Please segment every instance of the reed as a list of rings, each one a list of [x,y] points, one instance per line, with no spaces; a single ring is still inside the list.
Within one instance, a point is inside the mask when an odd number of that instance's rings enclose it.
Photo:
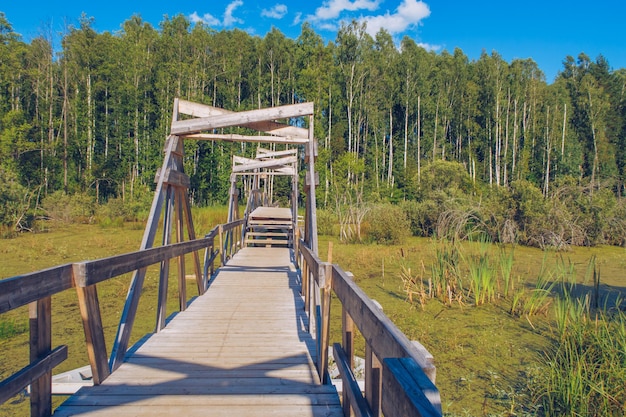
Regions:
[[[565,309],[569,312],[567,329],[545,354],[543,358],[543,374],[538,381],[536,400],[541,406],[546,416],[622,416],[626,414],[626,313],[619,309],[601,310],[593,312],[588,308],[590,298],[586,296],[583,301],[563,298],[562,303],[572,303]]]
[[[435,259],[431,266],[431,281],[429,284],[429,298],[441,298],[445,304],[450,304],[454,301],[463,302],[463,288],[460,271],[460,264],[461,256],[459,247],[457,243],[443,239],[437,242],[435,250]]]
[[[513,246],[508,253],[502,245],[499,252],[499,259],[500,271],[503,283],[503,294],[506,299],[510,295],[508,294],[514,290],[514,283],[512,277],[512,273],[514,261],[514,251]]]

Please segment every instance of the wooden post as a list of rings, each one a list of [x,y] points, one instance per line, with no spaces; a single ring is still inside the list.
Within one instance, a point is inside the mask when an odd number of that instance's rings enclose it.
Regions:
[[[196,238],[195,230],[188,198],[187,190],[182,190],[183,200],[182,198],[183,207],[185,214],[187,228],[189,240],[195,240]],[[193,257],[196,276],[196,282],[198,290],[198,294],[201,295],[205,292],[207,285],[208,277],[202,275],[202,270],[200,266],[200,261],[198,253],[194,250]]]
[[[158,297],[157,315],[155,331],[158,332],[165,327],[165,322],[167,315],[167,304],[168,290],[169,272],[170,260],[166,259],[161,262],[160,273]],[[166,201],[163,225],[163,238],[162,242],[164,246],[170,244],[172,224],[174,213],[175,191],[171,185],[168,185],[166,191]]]
[[[91,285],[87,287],[76,287],[79,306],[84,329],[88,356],[92,372],[94,385],[99,385],[111,374],[107,360],[107,354],[102,322],[98,298],[96,285]]]
[[[226,261],[226,257],[224,245],[224,240],[223,236],[224,230],[223,232],[223,227],[220,223],[218,230],[219,234],[220,252],[221,266],[225,265]]]
[[[377,417],[381,415],[382,382],[382,366],[379,360],[373,352],[370,344],[366,342],[365,351],[365,395],[374,416]],[[382,306],[374,300],[373,300],[378,307],[382,312]]]
[[[186,310],[187,304],[185,262],[185,256],[181,255],[178,259],[178,280],[179,302],[179,311],[183,311]],[[177,216],[177,242],[184,242],[183,221],[184,223],[183,214],[183,208],[184,190],[177,187],[175,195],[177,196],[175,204]]]
[[[29,309],[30,337],[30,363],[34,362],[50,353],[51,349],[51,297],[46,297],[30,304]],[[31,404],[31,417],[46,417],[52,415],[51,385],[52,371],[46,373],[34,382],[31,385],[30,406]]]
[[[354,371],[354,322],[352,318],[342,306],[342,346],[347,358],[350,370]],[[348,397],[348,393],[344,391],[342,394],[342,402],[345,417],[350,415],[350,406]],[[349,272],[345,273],[353,280],[353,274]]]
[[[328,255],[328,262],[320,267],[320,273],[323,277],[322,295],[321,306],[322,311],[321,318],[321,337],[319,354],[321,358],[320,377],[322,384],[325,384],[330,381],[328,373],[328,355],[329,343],[330,321],[331,298],[333,271],[332,258],[332,252],[333,246],[332,242],[329,242]]]

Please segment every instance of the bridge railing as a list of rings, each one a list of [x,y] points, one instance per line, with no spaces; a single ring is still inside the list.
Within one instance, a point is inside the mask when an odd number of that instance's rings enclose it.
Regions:
[[[30,364],[0,382],[0,405],[30,386],[31,416],[50,416],[52,412],[52,370],[67,358],[68,350],[66,344],[52,349],[52,296],[75,287],[84,328],[87,351],[92,372],[94,384],[99,385],[110,375],[110,371],[97,289],[98,284],[121,275],[200,250],[206,251],[204,272],[205,289],[208,278],[213,274],[215,260],[219,254],[223,263],[241,247],[241,242],[237,239],[243,220],[217,226],[203,238],[138,251],[95,260],[62,265],[48,269],[0,280],[0,315],[29,304],[30,342]],[[185,290],[179,287],[179,293],[186,294]],[[219,238],[219,246],[214,243]]]
[[[331,293],[334,293],[342,308],[342,342],[333,344],[333,354],[342,378],[344,414],[349,417],[351,411],[357,416],[379,416],[384,413],[385,417],[416,416],[442,416],[441,403],[439,392],[435,385],[436,370],[433,357],[419,342],[411,342],[382,311],[379,305],[367,296],[354,282],[351,275],[336,265],[321,261],[301,240],[296,248],[302,277],[303,293],[310,320],[314,320],[315,324],[317,347],[317,367],[321,380],[329,384],[328,365],[328,352],[330,328],[330,307]],[[354,336],[355,328],[359,330],[365,341],[365,391],[363,395],[354,374]]]

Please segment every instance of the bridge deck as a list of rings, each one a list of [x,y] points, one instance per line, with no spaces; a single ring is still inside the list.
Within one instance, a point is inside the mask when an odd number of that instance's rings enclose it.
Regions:
[[[69,399],[55,412],[55,416],[83,415],[88,416],[163,416],[167,415],[194,416],[343,416],[337,393],[333,386],[321,385],[314,366],[315,348],[314,342],[306,330],[308,320],[304,312],[304,304],[299,292],[300,285],[287,248],[243,248],[220,270],[205,295],[199,297],[183,312],[174,317],[164,330],[151,336],[140,346],[128,355],[126,361],[102,385],[83,389]]]

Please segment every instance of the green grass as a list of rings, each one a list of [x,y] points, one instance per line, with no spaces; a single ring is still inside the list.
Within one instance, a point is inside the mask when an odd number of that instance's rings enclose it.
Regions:
[[[334,243],[333,261],[354,274],[356,282],[370,296],[382,305],[385,312],[411,340],[418,340],[434,355],[437,368],[437,385],[440,389],[444,412],[449,416],[463,416],[560,415],[555,412],[549,413],[538,388],[538,373],[544,376],[555,369],[545,361],[547,353],[559,345],[556,315],[556,285],[565,280],[567,289],[574,284],[577,293],[583,294],[590,290],[588,266],[592,258],[602,268],[602,283],[611,285],[613,291],[626,292],[626,279],[618,267],[624,263],[626,249],[610,247],[575,248],[566,253],[548,252],[526,247],[501,247],[469,242],[456,243],[466,259],[488,254],[492,276],[498,274],[495,299],[476,307],[473,302],[449,303],[443,298],[427,299],[423,305],[415,295],[416,302],[410,304],[405,290],[408,276],[414,279],[413,287],[418,295],[427,290],[429,280],[438,281],[430,274],[439,273],[450,259],[458,259],[454,269],[468,282],[470,267],[460,259],[450,255],[451,249],[442,247],[441,242],[423,238],[413,238],[403,246],[349,245]],[[334,325],[331,331],[331,341],[340,341],[339,308],[333,303]],[[320,258],[325,258],[328,237],[320,240]],[[622,361],[617,367],[615,377],[623,375],[626,363]],[[357,350],[363,355],[364,341],[357,337]],[[510,314],[516,297],[519,305],[518,314]],[[608,295],[608,287],[604,287],[603,294]],[[606,342],[605,350],[614,345]]]
[[[457,249],[467,258],[488,254],[491,271],[499,277],[494,300],[475,307],[473,302],[448,302],[442,298],[422,297],[428,290],[428,281],[433,280],[431,267],[440,257],[450,264],[446,267],[450,276],[457,274],[451,282],[466,295],[470,285],[459,283],[459,279],[467,280],[469,267],[453,249],[441,247],[441,242],[423,238],[411,238],[402,246],[343,244],[334,241],[333,262],[354,273],[357,284],[382,305],[385,312],[411,340],[418,340],[434,355],[437,368],[437,385],[440,390],[445,413],[450,416],[478,416],[539,415],[552,404],[555,410],[561,407],[538,389],[541,381],[548,381],[546,370],[556,370],[547,365],[546,358],[556,362],[563,335],[571,332],[558,329],[563,325],[568,329],[577,325],[569,318],[582,314],[555,298],[556,289],[571,288],[571,300],[585,300],[582,296],[595,287],[589,265],[592,258],[597,269],[601,305],[615,305],[615,293],[608,293],[606,285],[623,294],[626,287],[626,249],[613,247],[575,248],[564,254],[523,247],[500,247],[470,242],[458,243]],[[65,263],[138,250],[144,229],[134,224],[125,224],[121,227],[100,227],[96,225],[75,225],[59,227],[42,234],[25,234],[11,240],[0,240],[0,277],[7,277]],[[75,293],[71,290],[53,297],[53,346],[69,344],[69,358],[54,371],[61,372],[88,364],[83,331]],[[28,364],[28,313],[26,307],[0,316],[0,379]],[[128,275],[99,284],[98,289],[109,352],[130,280]],[[134,341],[153,329],[156,317],[155,311],[158,277],[157,268],[150,268],[148,274],[133,336]],[[600,351],[623,341],[624,321],[599,321],[596,327],[584,328],[585,340],[593,340]],[[215,223],[225,221],[225,208],[193,211],[198,236],[209,231]],[[554,285],[544,302],[549,302],[546,310],[528,317],[529,300],[536,288],[549,288]],[[28,398],[18,397],[0,407],[0,416],[28,415]],[[592,385],[596,394],[607,390],[606,380],[618,386],[607,364]],[[333,322],[331,342],[341,341],[339,303],[334,299],[332,308]],[[619,356],[603,356],[604,360],[612,362],[616,378],[623,374],[626,364]],[[407,277],[412,278],[417,294],[414,303],[410,303],[404,290]],[[176,289],[172,287],[167,312],[177,311]],[[320,258],[325,259],[329,237],[320,237]],[[511,314],[514,298],[519,295],[520,314]],[[357,354],[364,356],[364,341],[357,336]],[[190,279],[188,292],[191,297],[195,294],[195,285]],[[566,324],[559,325],[559,314],[568,318]],[[559,387],[569,380],[563,373]],[[597,322],[587,319],[589,326]]]

